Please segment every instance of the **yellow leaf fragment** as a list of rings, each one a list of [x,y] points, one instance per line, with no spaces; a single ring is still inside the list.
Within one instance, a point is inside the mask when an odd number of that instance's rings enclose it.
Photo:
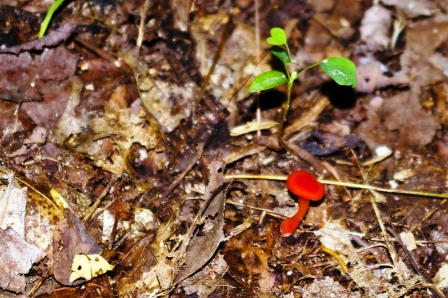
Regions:
[[[82,278],[88,281],[95,277],[103,274],[109,271],[113,270],[114,266],[110,264],[101,256],[97,254],[90,255],[86,254],[78,254],[74,256],[71,270],[72,272],[69,278],[69,282],[72,283],[76,280]]]
[[[50,191],[50,195],[52,198],[57,207],[58,207],[62,210],[69,209],[69,206],[66,200],[65,199],[58,191],[53,188],[51,188]]]

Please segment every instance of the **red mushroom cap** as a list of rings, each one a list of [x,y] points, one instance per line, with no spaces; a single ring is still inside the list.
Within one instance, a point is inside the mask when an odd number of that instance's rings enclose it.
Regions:
[[[306,171],[302,170],[297,170],[290,174],[287,179],[287,187],[292,193],[301,198],[308,200],[317,201],[322,199],[325,194],[325,189],[324,185],[319,182],[312,174]]]

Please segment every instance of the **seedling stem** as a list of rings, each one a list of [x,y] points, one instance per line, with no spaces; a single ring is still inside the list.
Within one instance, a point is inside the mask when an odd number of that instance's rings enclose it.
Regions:
[[[295,80],[304,72],[316,66],[321,66],[322,70],[339,84],[355,87],[357,83],[356,76],[356,68],[352,61],[346,58],[340,57],[330,57],[323,60],[321,62],[312,64],[298,71],[291,71],[289,68],[291,64],[299,65],[292,58],[288,44],[285,31],[280,28],[273,28],[271,31],[271,36],[266,39],[267,43],[273,45],[272,54],[283,63],[285,71],[283,72],[273,70],[265,72],[255,77],[249,89],[251,93],[257,92],[274,88],[287,83],[287,97],[283,107],[283,113],[279,123],[278,136],[279,143],[286,149],[290,151],[288,147],[282,139],[284,125],[286,121],[290,105],[292,89]]]

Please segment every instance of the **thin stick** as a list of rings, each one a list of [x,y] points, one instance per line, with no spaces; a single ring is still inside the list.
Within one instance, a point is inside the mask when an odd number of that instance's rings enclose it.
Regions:
[[[230,200],[226,200],[226,204],[230,204],[236,206],[244,207],[247,208],[264,212],[269,214],[274,217],[281,218],[287,218],[289,217],[265,208],[261,208],[249,205],[241,204]]]
[[[207,141],[203,142],[205,143],[199,144],[199,148],[197,148],[198,152],[197,153],[191,160],[191,161],[183,172],[177,176],[167,189],[159,196],[159,200],[163,200],[168,197],[171,193],[184,178],[190,171],[191,170],[202,155],[204,151],[204,147],[205,147]]]
[[[448,199],[443,199],[445,200],[440,201],[438,206],[434,208],[433,208],[424,215],[420,220],[420,221],[413,225],[409,230],[409,232],[412,232],[420,226],[423,222],[427,220],[437,211],[446,203],[447,203]]]
[[[140,23],[138,27],[138,35],[137,39],[136,44],[139,50],[139,52],[142,45],[143,40],[145,31],[145,21],[150,0],[146,0],[144,3],[142,8],[141,9],[141,16]]]
[[[255,0],[255,57],[256,61],[261,61],[260,58],[260,38],[259,21],[260,23],[259,16],[259,0]],[[259,95],[260,91],[255,94],[257,108],[256,109],[256,119],[257,123],[261,123],[261,112],[259,99]],[[261,137],[261,132],[259,129],[257,132],[257,136]],[[260,72],[256,70],[256,76]]]
[[[233,20],[231,15],[229,15],[228,20],[222,32],[221,38],[217,49],[213,58],[212,64],[209,69],[206,76],[203,81],[199,94],[195,100],[195,106],[198,107],[201,100],[207,90],[207,87],[216,67],[218,63],[219,58],[220,58],[226,42],[228,40],[236,26]]]
[[[31,290],[28,292],[27,297],[33,297],[34,295],[37,291],[50,276],[50,274],[46,274],[42,276],[41,276],[33,286]]]
[[[376,217],[381,230],[381,232],[385,241],[385,245],[387,250],[389,254],[393,265],[392,268],[397,268],[398,264],[397,253],[394,245],[391,244],[390,237],[387,230],[385,223],[384,223],[382,214],[377,202],[379,199],[379,195],[377,191],[369,190],[371,194],[369,197],[374,213]],[[365,170],[361,165],[359,160],[353,149],[350,150],[352,154],[355,159],[356,164],[359,169],[361,173],[362,178],[365,183],[368,181],[367,174]],[[387,204],[387,198],[384,198],[384,199]],[[391,223],[392,229],[393,231],[393,223]]]
[[[91,219],[92,216],[98,208],[101,203],[108,193],[112,185],[117,181],[117,177],[114,176],[109,182],[105,188],[95,202],[89,209],[86,213],[86,214],[82,220],[82,222],[86,223],[87,222]]]
[[[397,189],[392,189],[379,187],[365,184],[361,184],[346,182],[342,182],[330,180],[322,179],[318,179],[319,182],[328,185],[342,186],[350,188],[371,190],[381,192],[415,196],[429,197],[443,199],[448,199],[448,193],[434,193],[421,191],[417,191]],[[237,174],[233,175],[225,175],[225,180],[253,179],[251,180],[265,180],[286,181],[288,176],[278,175],[267,175],[245,174]]]

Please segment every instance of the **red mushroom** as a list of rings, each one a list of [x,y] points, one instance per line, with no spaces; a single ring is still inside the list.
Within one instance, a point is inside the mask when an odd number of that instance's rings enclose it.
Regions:
[[[293,217],[283,220],[280,227],[282,234],[290,234],[294,232],[300,224],[307,211],[309,207],[310,201],[317,201],[322,199],[325,194],[325,189],[324,185],[319,182],[312,174],[306,171],[302,170],[297,170],[292,173],[288,176],[287,183],[287,187],[289,191],[298,197],[299,209],[297,213]]]

